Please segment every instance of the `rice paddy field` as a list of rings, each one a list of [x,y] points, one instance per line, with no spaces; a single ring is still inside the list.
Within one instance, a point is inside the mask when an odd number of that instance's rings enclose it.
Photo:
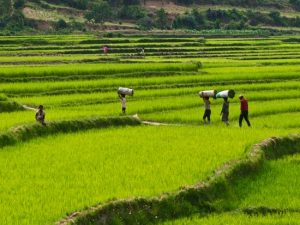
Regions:
[[[183,187],[193,185],[210,177],[216,169],[230,161],[243,158],[252,146],[270,137],[300,133],[300,36],[285,36],[246,38],[203,38],[195,36],[175,37],[161,36],[109,38],[102,38],[91,35],[53,35],[49,36],[32,36],[0,37],[0,130],[2,134],[35,122],[33,109],[44,104],[47,124],[65,120],[77,120],[100,117],[124,117],[117,94],[117,87],[134,88],[134,96],[127,98],[126,116],[137,116],[142,121],[161,123],[161,125],[117,126],[66,133],[61,132],[43,137],[36,133],[36,138],[24,141],[0,148],[0,225],[49,225],[57,223],[67,215],[112,200],[159,196],[164,193],[172,193]],[[300,155],[294,154],[274,160],[267,160],[259,171],[241,177],[232,184],[229,198],[223,199],[222,208],[204,214],[195,212],[191,215],[166,221],[156,220],[159,225],[200,224],[300,224],[300,196],[299,183]],[[211,99],[211,124],[203,124],[202,117],[204,112],[203,101],[198,94],[201,90],[219,90],[235,89],[236,95],[230,102],[229,127],[221,122],[222,99]],[[241,129],[238,123],[240,112],[239,94],[243,94],[249,101],[249,116],[252,126],[247,128],[245,120]],[[109,54],[103,54],[103,45],[109,46]],[[109,224],[139,224],[117,221]]]

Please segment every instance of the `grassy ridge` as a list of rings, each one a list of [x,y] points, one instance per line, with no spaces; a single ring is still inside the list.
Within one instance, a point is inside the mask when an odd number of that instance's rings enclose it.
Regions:
[[[54,77],[59,76],[69,76],[84,75],[107,74],[126,73],[140,71],[140,72],[147,71],[194,71],[198,69],[198,65],[189,63],[191,64],[176,64],[178,65],[170,64],[134,64],[130,65],[118,64],[111,64],[97,65],[93,64],[77,65],[70,65],[67,67],[63,65],[50,66],[36,67],[26,67],[2,68],[0,74],[1,77],[30,77],[32,78],[37,77],[50,76]]]
[[[97,128],[103,128],[111,126],[137,125],[142,123],[138,119],[131,117],[117,117],[105,118],[95,117],[93,118],[84,119],[78,120],[72,120],[58,121],[47,123],[47,125],[43,126],[39,123],[27,125],[23,125],[12,128],[8,131],[4,133],[0,134],[0,147],[4,147],[9,145],[13,145],[19,142],[28,140],[43,136],[59,133],[66,133]]]

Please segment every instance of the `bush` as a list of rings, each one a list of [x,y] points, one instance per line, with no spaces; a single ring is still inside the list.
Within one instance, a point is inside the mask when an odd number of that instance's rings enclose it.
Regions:
[[[122,19],[131,19],[135,20],[140,19],[146,16],[146,12],[142,7],[135,5],[131,5],[133,6],[123,6],[119,12],[119,17]]]
[[[168,18],[167,14],[163,8],[162,8],[156,12],[156,18],[157,18],[155,23],[156,27],[158,27],[160,29],[167,29],[169,27],[168,24]]]
[[[72,0],[74,1],[69,1],[69,4],[68,5],[75,8],[83,10],[87,9],[89,1],[87,0]]]
[[[279,26],[285,26],[287,25],[285,21],[284,22],[284,18],[280,16],[280,12],[274,11],[273,11],[269,13],[270,18],[273,20],[273,24]]]
[[[59,19],[56,23],[55,25],[56,29],[64,29],[68,27],[67,22],[66,24],[65,20],[61,19]]]
[[[300,0],[289,0],[290,4],[292,5],[294,9],[299,10],[300,10]]]
[[[197,29],[197,23],[193,15],[187,14],[189,15],[186,15],[180,16],[176,18],[173,24],[173,27],[177,29],[180,28]]]
[[[146,16],[144,17],[139,20],[138,21],[137,23],[140,29],[143,30],[151,30],[154,26],[153,20],[148,16]]]
[[[25,0],[16,0],[14,3],[14,8],[19,9],[23,8],[25,3]]]
[[[108,20],[112,18],[113,14],[112,8],[110,6],[107,2],[101,2],[97,4],[96,4],[91,11],[86,13],[85,16],[86,19],[90,21],[93,21],[97,23],[103,23]]]
[[[176,3],[184,5],[190,5],[194,4],[194,0],[176,0]]]

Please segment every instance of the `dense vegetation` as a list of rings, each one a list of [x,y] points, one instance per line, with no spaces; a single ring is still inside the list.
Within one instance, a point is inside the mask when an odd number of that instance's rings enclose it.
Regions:
[[[277,29],[281,27],[300,27],[300,18],[298,13],[299,7],[299,0],[283,1],[237,1],[233,0],[207,1],[175,1],[176,4],[180,4],[186,10],[179,12],[173,12],[172,8],[164,7],[164,2],[157,1],[157,4],[161,4],[161,8],[150,9],[146,1],[126,0],[122,1],[112,0],[105,1],[95,0],[91,1],[83,0],[9,0],[1,0],[0,9],[0,30],[4,33],[8,33],[19,32],[23,30],[28,32],[41,29],[48,32],[60,32],[85,31],[109,29],[124,29],[145,30],[160,29],[164,30],[169,29],[210,30],[217,29],[238,30]],[[219,5],[218,10],[213,6]],[[109,28],[111,23],[113,28]]]

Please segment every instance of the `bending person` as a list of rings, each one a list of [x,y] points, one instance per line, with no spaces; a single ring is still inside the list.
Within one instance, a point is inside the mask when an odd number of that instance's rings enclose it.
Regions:
[[[43,105],[40,105],[38,108],[38,110],[35,115],[35,117],[36,121],[40,123],[45,126],[46,126],[45,119],[45,114]]]

